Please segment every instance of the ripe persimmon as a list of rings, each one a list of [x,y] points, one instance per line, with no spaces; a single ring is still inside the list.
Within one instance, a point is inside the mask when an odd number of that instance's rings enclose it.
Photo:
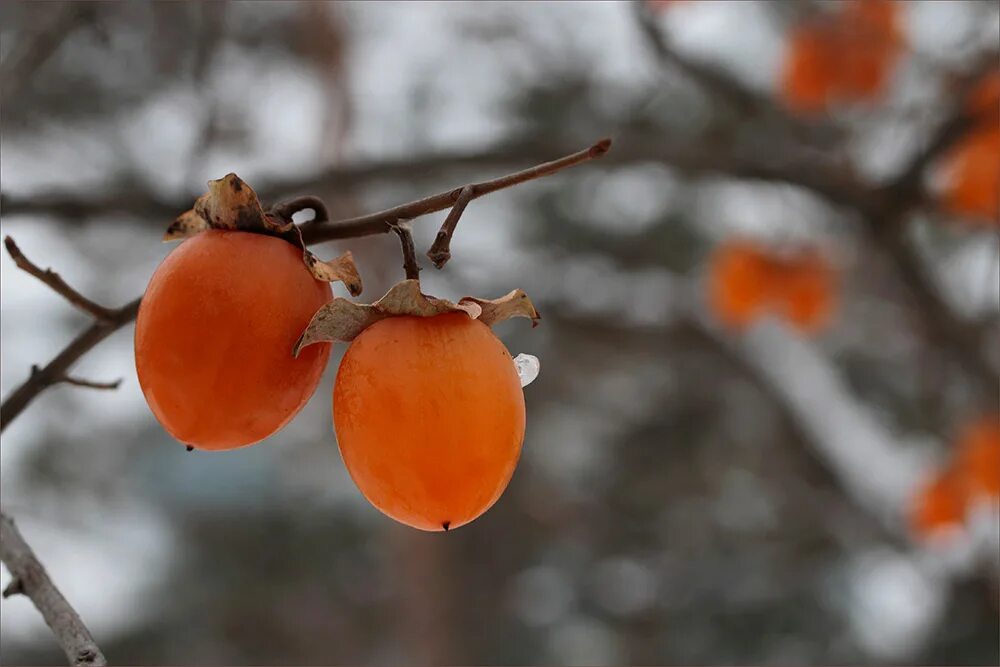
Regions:
[[[751,242],[738,240],[723,243],[713,256],[710,267],[709,286],[710,306],[722,323],[733,329],[744,329],[766,312],[773,312],[804,333],[815,333],[828,323],[833,311],[836,293],[833,270],[819,252],[813,249],[805,249],[792,253],[778,254]]]
[[[329,284],[315,279],[303,262],[302,251],[284,240],[262,234],[238,231],[208,230],[185,240],[165,258],[152,276],[136,319],[135,354],[139,382],[152,412],[167,431],[177,439],[199,449],[226,450],[253,444],[278,431],[300,410],[314,392],[330,353],[329,344],[314,346],[293,357],[292,346],[314,313],[333,296]]]
[[[944,206],[952,212],[966,218],[968,222],[975,224],[993,225],[1000,224],[1000,71],[987,75],[972,92],[966,104],[966,110],[974,119],[972,128],[956,145],[945,158],[947,182],[943,195]]]
[[[387,317],[364,330],[353,340],[340,365],[333,393],[334,427],[342,456],[349,474],[367,499],[384,514],[413,527],[430,531],[448,530],[468,523],[489,509],[504,491],[518,462],[525,429],[525,406],[520,382],[509,351],[484,323],[460,312],[424,317],[406,315]]]
[[[971,424],[961,433],[957,445],[956,459],[970,496],[974,497],[985,497],[1000,501],[1000,420],[996,417],[982,419]]]
[[[734,329],[743,329],[753,322],[765,307],[771,291],[769,266],[760,249],[754,244],[743,241],[733,241],[724,244],[718,249],[711,259],[709,293],[711,307],[723,323]]]
[[[835,83],[836,69],[839,65],[829,32],[822,26],[810,23],[795,28],[791,34],[783,72],[782,93],[788,106],[795,111],[806,113],[815,113],[825,109]]]
[[[837,5],[837,12],[831,16],[815,17],[793,29],[785,59],[781,90],[785,103],[794,110],[807,113],[823,111],[832,102],[875,101],[884,92],[893,68],[905,44],[899,26],[899,5],[891,0],[845,0]]]
[[[959,530],[964,524],[966,508],[966,498],[965,489],[957,470],[948,468],[937,474],[922,487],[915,498],[911,516],[911,527],[916,534],[927,537],[943,531]]]
[[[779,306],[788,321],[804,333],[815,333],[828,323],[833,311],[835,294],[833,271],[819,253],[810,251],[782,267],[780,282],[777,287]]]

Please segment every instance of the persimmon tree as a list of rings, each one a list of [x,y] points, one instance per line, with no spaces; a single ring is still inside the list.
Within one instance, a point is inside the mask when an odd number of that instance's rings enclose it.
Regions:
[[[845,495],[868,510],[893,543],[920,553],[969,530],[970,517],[981,508],[993,511],[1000,496],[998,474],[996,325],[964,316],[945,297],[912,232],[922,223],[972,234],[993,231],[1000,222],[998,186],[1000,52],[975,53],[961,67],[936,73],[943,100],[940,116],[915,139],[906,160],[890,175],[874,180],[835,147],[850,141],[854,127],[842,115],[887,113],[888,92],[898,68],[916,58],[904,30],[906,3],[872,0],[798,5],[785,16],[785,54],[773,96],[750,87],[724,68],[687,56],[672,43],[660,20],[697,2],[653,0],[634,3],[636,25],[665,76],[678,74],[710,102],[714,120],[739,117],[744,133],[720,123],[693,137],[678,133],[652,137],[628,126],[607,161],[610,166],[655,163],[690,178],[713,177],[791,186],[810,194],[833,211],[838,224],[889,277],[893,295],[920,345],[940,350],[965,398],[961,418],[949,427],[934,462],[911,463],[890,432],[867,414],[815,350],[814,341],[848,323],[851,295],[842,288],[850,277],[825,239],[791,245],[760,238],[726,238],[706,250],[692,280],[678,276],[687,298],[669,305],[677,329],[716,350],[760,389],[843,486]],[[584,151],[512,176],[459,188],[370,215],[331,222],[320,198],[296,198],[259,211],[255,224],[275,227],[262,233],[214,231],[209,199],[179,219],[167,234],[182,238],[192,252],[227,234],[255,235],[245,243],[270,247],[298,278],[324,266],[351,286],[350,258],[329,264],[312,257],[306,245],[393,232],[401,242],[406,280],[371,305],[340,298],[305,299],[294,325],[280,331],[267,320],[274,311],[295,308],[294,302],[260,308],[261,334],[275,333],[270,345],[295,348],[275,358],[273,373],[300,366],[287,403],[262,409],[269,422],[247,438],[207,438],[189,429],[189,415],[154,412],[178,439],[208,447],[246,444],[277,428],[299,408],[331,341],[353,341],[339,370],[332,403],[335,428],[350,473],[366,497],[386,514],[419,528],[448,530],[474,518],[502,493],[519,452],[525,414],[508,351],[487,329],[492,317],[507,312],[535,319],[538,313],[515,292],[500,300],[464,299],[455,304],[423,295],[409,221],[430,212],[450,210],[427,256],[438,269],[450,259],[450,241],[465,207],[478,196],[602,155],[609,146],[603,141]],[[47,365],[40,367],[2,403],[3,428],[45,388],[62,383],[101,388],[114,386],[68,375],[74,361],[141,311],[139,299],[117,309],[94,303],[30,261],[7,239],[12,259],[94,319],[93,324]],[[72,662],[98,664],[102,658],[92,639],[47,579],[23,540],[5,517],[2,557],[16,577],[9,592],[27,592],[51,624]],[[68,195],[5,203],[20,212],[131,210],[146,216],[176,214],[181,208],[133,194],[85,199]],[[442,462],[464,430],[483,425],[496,440],[480,458],[484,474],[458,483]],[[480,151],[434,156],[417,164],[491,165],[532,156],[554,144],[549,136]],[[404,493],[411,482],[385,472],[385,461],[398,460],[397,441],[422,451],[407,462],[407,470],[443,484],[415,510]],[[846,442],[831,416],[808,406],[803,386],[848,405],[836,418],[854,421],[859,443]],[[204,271],[224,271],[221,289],[253,296],[264,287],[236,276],[243,251],[234,250],[229,271],[205,262]],[[390,378],[378,375],[384,348],[414,361],[413,372]],[[351,187],[373,169],[347,166],[329,169],[319,180]],[[411,415],[429,402],[433,417],[419,427],[386,419],[376,432],[370,426],[389,411]],[[136,343],[141,368],[145,351],[178,343],[164,324],[150,321],[149,347]],[[168,370],[165,390],[192,395],[172,380],[180,374],[205,388],[201,366]],[[457,339],[465,346],[455,362],[476,370],[460,376],[435,362]],[[163,317],[185,319],[186,301],[164,291]],[[471,422],[448,421],[441,404],[468,407]],[[295,180],[269,185],[267,198],[303,190]],[[498,410],[479,414],[484,386],[500,397]],[[257,405],[269,397],[230,391],[231,400]],[[790,364],[817,380],[812,386],[790,380]],[[456,391],[428,391],[417,378],[428,376]],[[293,213],[314,209],[315,220],[291,227]],[[187,344],[196,344],[202,316],[191,318]],[[241,358],[255,353],[245,340],[231,354]],[[143,388],[159,394],[155,368]],[[388,172],[405,172],[408,162],[382,164]],[[560,234],[583,245],[578,227]],[[857,474],[858,469],[883,472],[890,467],[899,475]],[[232,314],[216,313],[220,326]],[[491,355],[496,365],[476,363]],[[218,433],[223,426],[199,423]],[[218,356],[206,345],[205,358]]]

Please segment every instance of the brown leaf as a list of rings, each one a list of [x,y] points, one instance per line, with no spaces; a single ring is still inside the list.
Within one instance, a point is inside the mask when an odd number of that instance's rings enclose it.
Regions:
[[[163,238],[164,242],[183,239],[210,229],[236,230],[264,234],[280,238],[298,247],[302,252],[305,265],[316,279],[325,282],[343,282],[351,295],[356,296],[362,292],[362,281],[349,251],[337,258],[327,261],[320,260],[307,249],[298,227],[292,222],[284,222],[265,213],[254,190],[233,172],[221,179],[209,181],[209,191],[197,199],[194,208],[182,214],[169,226]]]
[[[189,210],[179,216],[168,228],[162,239],[165,242],[183,239],[189,237],[206,230],[210,229],[210,225],[199,215],[193,210]]]
[[[522,317],[530,319],[533,327],[537,326],[541,317],[528,296],[523,290],[517,289],[500,298],[493,300],[488,300],[471,297],[463,297],[458,303],[476,303],[482,311],[478,319],[491,327],[498,323],[514,317]]]
[[[320,342],[351,341],[367,328],[377,322],[388,317],[408,315],[412,316],[429,317],[452,312],[465,312],[471,319],[480,319],[489,326],[512,317],[529,317],[535,324],[539,317],[530,300],[522,290],[516,290],[499,299],[489,300],[466,297],[455,303],[422,294],[418,280],[405,280],[392,287],[381,299],[370,305],[354,303],[338,296],[318,310],[293,348],[293,353],[296,357],[300,350],[309,345]]]
[[[325,261],[320,260],[309,251],[304,249],[304,261],[314,276],[319,280],[327,282],[341,281],[352,296],[358,296],[362,290],[362,282],[351,252],[347,251],[339,257],[331,260]]]

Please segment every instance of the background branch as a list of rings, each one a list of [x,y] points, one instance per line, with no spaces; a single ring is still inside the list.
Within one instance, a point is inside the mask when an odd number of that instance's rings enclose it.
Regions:
[[[0,557],[14,578],[3,594],[3,598],[15,594],[23,594],[29,598],[41,614],[65,653],[71,665],[99,667],[108,664],[89,631],[75,611],[51,580],[43,566],[10,517],[0,511]]]

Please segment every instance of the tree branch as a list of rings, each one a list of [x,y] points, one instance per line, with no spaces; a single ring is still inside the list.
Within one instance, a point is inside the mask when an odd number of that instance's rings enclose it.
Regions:
[[[4,243],[7,251],[18,267],[38,279],[77,308],[99,321],[107,321],[115,315],[113,310],[100,305],[82,295],[66,283],[59,274],[49,269],[42,270],[24,255],[10,236],[5,236]]]
[[[0,511],[0,558],[14,579],[3,593],[4,598],[20,593],[27,596],[42,615],[72,665],[82,667],[98,667],[106,665],[107,661],[77,613],[54,584],[31,548],[26,542],[11,518]]]
[[[473,186],[465,186],[460,192],[454,204],[437,234],[434,242],[427,254],[437,269],[441,269],[451,257],[450,250],[450,242],[460,218],[468,204],[473,199],[475,192]]]
[[[397,220],[409,220],[454,206],[465,188],[471,188],[473,192],[472,199],[525,182],[556,173],[562,170],[602,156],[610,149],[611,139],[602,139],[590,147],[559,159],[501,177],[451,190],[368,215],[336,221],[317,227],[311,226],[303,230],[303,236],[307,243],[313,243],[389,232]]]
[[[108,319],[96,321],[76,338],[45,366],[32,372],[28,379],[10,394],[0,405],[0,432],[6,429],[9,425],[31,402],[39,394],[47,388],[65,381],[68,369],[81,357],[103,340],[135,318],[141,299],[137,298],[122,308],[112,311]]]
[[[391,228],[399,237],[404,262],[403,266],[407,280],[419,280],[419,276],[420,268],[416,258],[415,248],[410,226],[407,221],[399,221],[392,224]]]
[[[45,19],[35,31],[19,40],[0,68],[0,84],[7,99],[15,99],[23,87],[32,77],[35,71],[55,53],[65,37],[70,33],[80,20],[93,10],[87,3],[63,2],[47,9]]]

